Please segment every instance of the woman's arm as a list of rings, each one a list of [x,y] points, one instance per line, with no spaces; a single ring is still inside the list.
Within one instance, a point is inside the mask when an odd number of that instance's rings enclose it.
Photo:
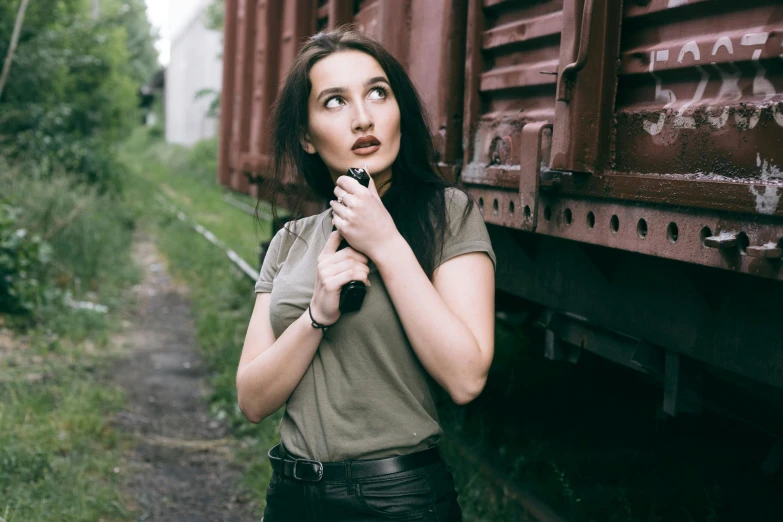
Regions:
[[[236,379],[239,406],[249,421],[257,423],[274,412],[286,402],[302,378],[317,350],[323,335],[322,330],[313,328],[310,317],[311,310],[315,320],[329,326],[340,318],[339,304],[341,288],[350,281],[357,280],[369,285],[369,258],[350,247],[337,251],[343,236],[334,230],[330,235],[317,261],[315,284],[309,308],[285,330],[279,339],[275,339],[269,316],[271,293],[261,291],[257,296],[244,344]],[[266,281],[274,276],[271,263],[265,259],[261,272],[261,280]]]
[[[399,236],[387,243],[385,249],[373,259],[378,269],[413,349],[428,372],[449,394],[456,404],[465,404],[476,398],[484,388],[494,350],[494,300],[495,286],[493,265],[489,256],[482,252],[474,252],[457,256],[444,262],[436,269],[430,282],[405,239]]]
[[[276,341],[272,332],[269,316],[270,293],[258,293],[245,339],[236,379],[239,407],[250,422],[257,423],[273,413],[283,406],[293,392],[312,361],[323,335],[320,329],[313,328],[307,311],[289,326]]]

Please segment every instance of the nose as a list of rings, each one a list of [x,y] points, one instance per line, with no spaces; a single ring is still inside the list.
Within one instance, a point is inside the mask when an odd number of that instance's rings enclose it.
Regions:
[[[374,127],[374,124],[371,112],[365,103],[361,102],[354,105],[355,107],[354,120],[352,124],[353,131],[362,131],[366,132]]]

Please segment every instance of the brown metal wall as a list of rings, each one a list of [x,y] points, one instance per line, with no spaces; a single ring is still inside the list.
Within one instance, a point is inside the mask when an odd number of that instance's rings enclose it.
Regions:
[[[580,323],[592,332],[608,332],[601,341],[619,333],[627,350],[616,352],[585,337],[576,343],[637,369],[649,352],[697,359],[709,372],[724,372],[782,388],[783,343],[777,318],[783,317],[783,271],[779,252],[783,246],[783,173],[783,138],[781,134],[783,6],[771,1],[638,0],[564,0],[556,78],[545,86],[484,82],[481,73],[496,64],[491,53],[469,46],[466,114],[478,124],[465,127],[466,151],[471,159],[461,179],[482,204],[485,221],[501,226],[489,228],[498,257],[497,287],[559,312],[566,326],[547,325],[551,338],[575,340],[568,324]],[[471,4],[468,43],[490,40],[490,13],[522,11],[516,4],[477,0]],[[522,74],[529,66],[545,74],[552,70],[530,51],[501,72],[501,78],[531,78]],[[551,95],[552,113],[527,120],[521,129],[505,122],[525,119],[530,97],[539,91]],[[666,387],[676,388],[680,373],[666,370]],[[492,111],[499,94],[505,105]]]
[[[781,280],[783,165],[783,6],[772,0],[630,0],[543,0],[525,3],[501,0],[227,0],[224,89],[227,98],[222,115],[220,183],[235,190],[257,194],[249,176],[262,176],[269,162],[268,117],[278,87],[304,38],[321,29],[328,30],[348,21],[383,43],[405,66],[430,110],[439,163],[447,177],[460,180],[476,197],[489,224]]]
[[[773,1],[630,0],[622,7],[620,0],[569,0],[521,5],[511,1],[474,0],[469,13],[465,141],[467,164],[461,178],[482,205],[486,222],[536,233],[783,280],[780,261],[783,244],[783,118],[783,6]]]

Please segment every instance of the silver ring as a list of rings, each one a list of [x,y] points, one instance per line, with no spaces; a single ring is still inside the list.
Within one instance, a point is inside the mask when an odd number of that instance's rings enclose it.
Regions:
[[[339,203],[337,204],[342,204],[342,200],[344,196],[345,195],[338,197],[337,202]]]

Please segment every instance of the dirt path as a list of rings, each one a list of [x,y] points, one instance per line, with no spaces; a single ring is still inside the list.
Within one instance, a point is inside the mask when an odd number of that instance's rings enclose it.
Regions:
[[[127,330],[129,355],[112,369],[113,382],[127,390],[128,407],[114,418],[118,429],[136,434],[138,443],[129,456],[131,467],[127,472],[126,494],[135,505],[129,506],[139,513],[138,521],[192,522],[203,521],[258,521],[261,517],[251,495],[240,487],[239,472],[231,464],[235,443],[221,424],[209,418],[205,389],[205,369],[197,354],[197,342],[186,289],[176,286],[167,273],[163,258],[149,238],[138,236],[134,245],[134,259],[144,271],[143,283],[134,288],[139,302]]]

